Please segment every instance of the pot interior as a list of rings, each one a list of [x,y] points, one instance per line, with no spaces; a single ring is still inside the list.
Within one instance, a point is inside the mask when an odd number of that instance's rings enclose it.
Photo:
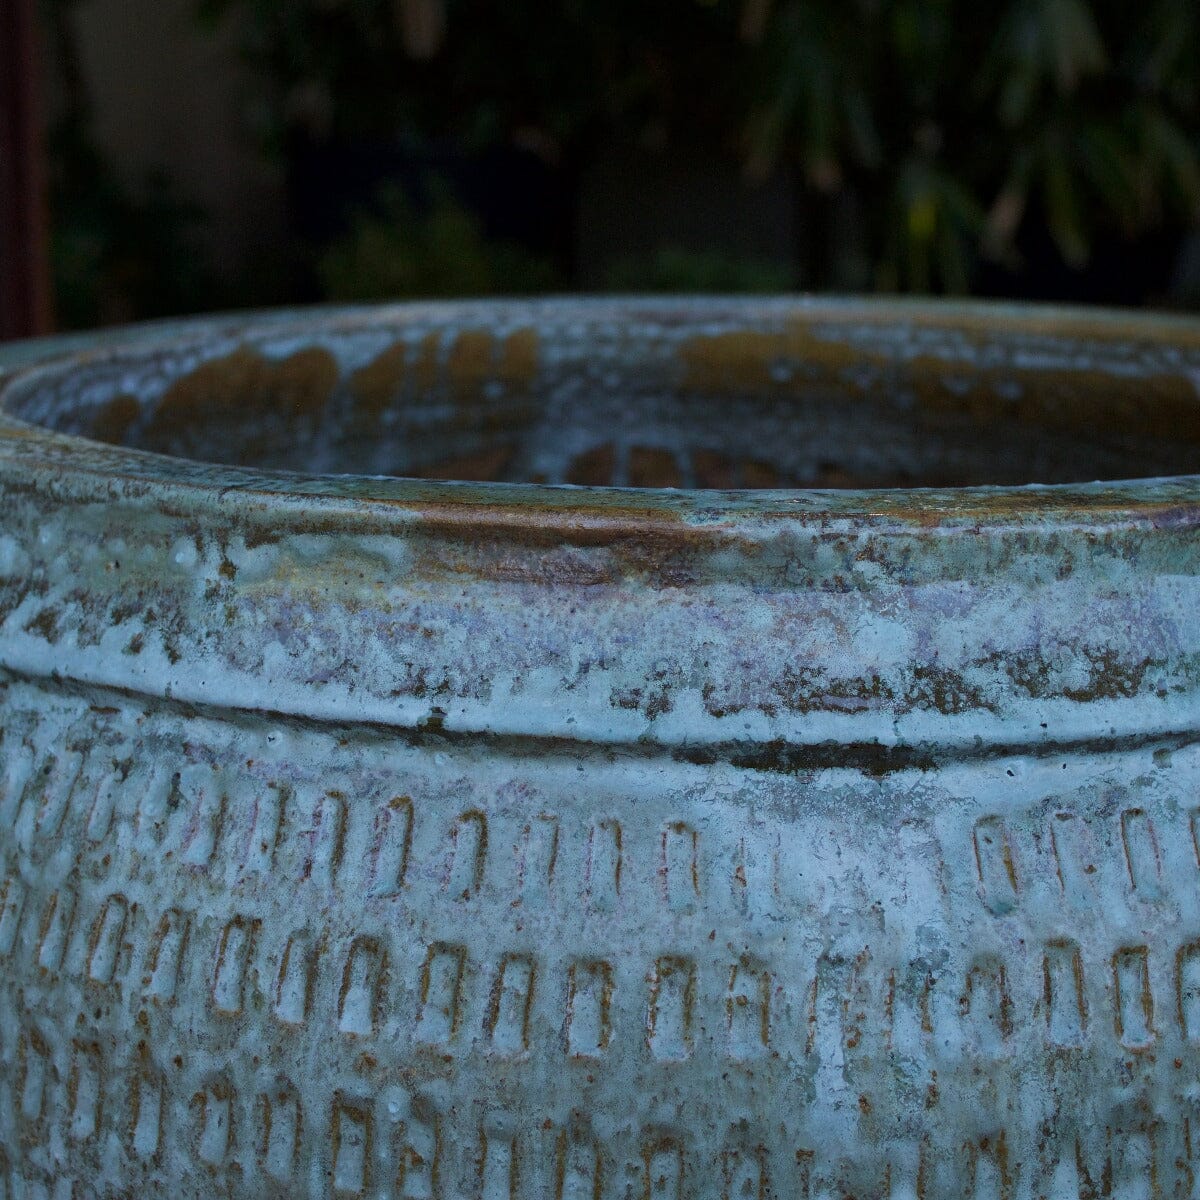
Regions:
[[[1200,472],[1200,333],[1186,325],[997,309],[875,304],[811,306],[791,302],[551,302],[410,307],[181,326],[179,336],[127,341],[70,359],[12,384],[2,400],[9,414],[53,430],[126,447],[219,464],[314,473],[670,488],[876,487],[1006,485],[1138,478]]]

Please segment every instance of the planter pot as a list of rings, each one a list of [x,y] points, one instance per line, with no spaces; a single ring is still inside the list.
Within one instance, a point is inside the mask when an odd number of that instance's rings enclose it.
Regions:
[[[1200,323],[1117,314],[865,302],[550,300],[229,317],[4,348],[0,370],[0,1194],[20,1196],[625,1198],[1191,1196],[1200,1153],[1200,479]]]

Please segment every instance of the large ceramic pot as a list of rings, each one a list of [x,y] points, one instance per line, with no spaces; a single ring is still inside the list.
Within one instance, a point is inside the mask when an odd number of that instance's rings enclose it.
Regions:
[[[1114,314],[859,302],[554,300],[233,317],[5,348],[0,365],[0,1196],[374,1197],[574,1200],[1194,1196],[1200,1153],[1200,478],[1200,323]]]

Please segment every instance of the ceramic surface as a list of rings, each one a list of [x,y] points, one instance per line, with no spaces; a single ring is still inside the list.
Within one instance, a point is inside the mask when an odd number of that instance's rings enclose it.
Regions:
[[[1200,477],[1200,323],[1120,314],[850,301],[565,299],[255,315],[180,323],[0,349],[0,1197],[372,1197],[579,1200],[1193,1196],[1200,1185]]]

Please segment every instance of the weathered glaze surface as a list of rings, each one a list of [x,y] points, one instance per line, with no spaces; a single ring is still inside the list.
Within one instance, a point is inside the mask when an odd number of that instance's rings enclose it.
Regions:
[[[234,317],[3,349],[0,366],[0,1197],[373,1197],[572,1200],[1188,1197],[1200,1194],[1200,628],[1200,323],[1134,316],[843,302],[555,301]]]

